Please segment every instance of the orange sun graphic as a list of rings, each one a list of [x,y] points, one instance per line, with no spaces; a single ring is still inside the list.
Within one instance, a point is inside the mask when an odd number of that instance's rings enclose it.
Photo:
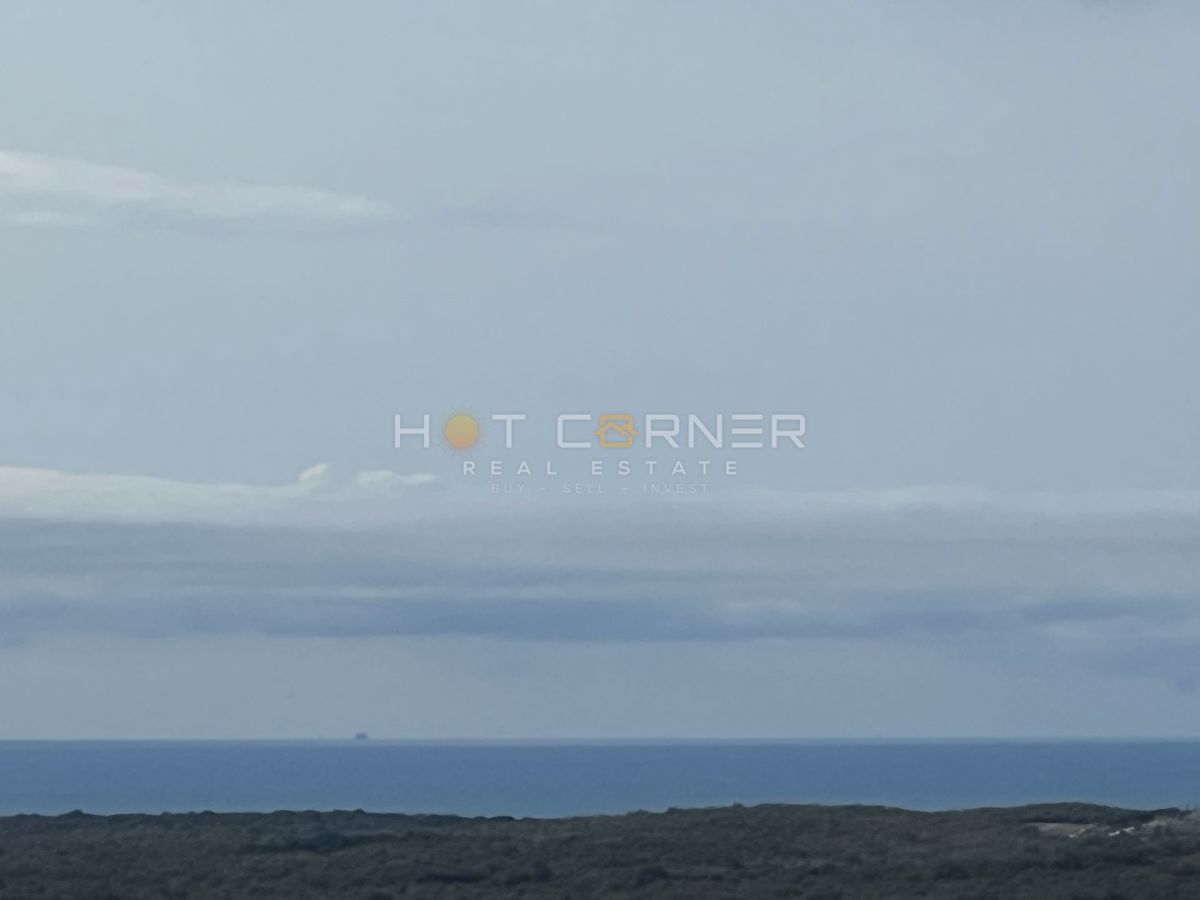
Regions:
[[[480,436],[480,426],[476,419],[469,415],[460,413],[452,416],[446,423],[443,434],[448,444],[453,448],[460,451],[469,449],[476,444]]]

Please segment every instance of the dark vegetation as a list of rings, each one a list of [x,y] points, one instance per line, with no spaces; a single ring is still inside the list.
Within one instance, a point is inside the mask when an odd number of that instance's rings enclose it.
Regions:
[[[1071,804],[924,814],[877,807],[762,806],[688,810],[552,820],[386,815],[359,812],[92,816],[79,813],[56,817],[22,816],[0,819],[0,898],[95,900],[168,900],[172,898],[333,898],[337,900],[391,900],[395,898],[688,898],[813,898],[849,900],[891,898],[954,898],[958,900],[1135,900],[1200,898],[1200,818],[1179,811],[1139,812]]]

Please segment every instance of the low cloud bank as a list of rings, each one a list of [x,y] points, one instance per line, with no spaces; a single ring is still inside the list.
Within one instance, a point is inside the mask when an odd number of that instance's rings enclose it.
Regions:
[[[1193,684],[1200,633],[1200,497],[1192,492],[1095,495],[1009,494],[940,489],[844,493],[743,493],[666,503],[510,502],[480,493],[458,494],[428,476],[375,472],[340,478],[318,465],[289,485],[210,485],[21,469],[0,469],[0,613],[9,642],[47,633],[117,633],[148,637],[199,634],[312,635],[480,635],[503,639],[562,641],[960,641],[972,645],[1049,644],[1091,664]]]

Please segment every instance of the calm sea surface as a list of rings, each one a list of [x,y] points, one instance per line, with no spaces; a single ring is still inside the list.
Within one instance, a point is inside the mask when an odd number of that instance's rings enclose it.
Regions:
[[[360,808],[373,811],[450,813],[472,815],[554,816],[738,803],[786,802],[859,803],[935,809],[1075,800],[1141,808],[1200,804],[1200,742],[1110,743],[855,742],[749,743],[439,744],[415,742],[313,742],[0,742],[0,813],[57,813],[80,808],[91,813]]]

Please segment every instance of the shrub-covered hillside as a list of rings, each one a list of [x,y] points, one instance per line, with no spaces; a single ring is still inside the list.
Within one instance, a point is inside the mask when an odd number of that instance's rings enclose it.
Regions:
[[[1135,900],[1200,898],[1200,819],[1177,811],[1135,812],[1079,804],[935,813],[880,808],[770,805],[550,820],[383,815],[359,812],[92,816],[77,813],[59,817],[19,816],[0,820],[0,898],[69,898],[75,900],[164,900],[168,898],[334,898],[338,900],[388,900],[392,898],[687,898],[841,898],[845,900],[922,897],[988,900]]]

